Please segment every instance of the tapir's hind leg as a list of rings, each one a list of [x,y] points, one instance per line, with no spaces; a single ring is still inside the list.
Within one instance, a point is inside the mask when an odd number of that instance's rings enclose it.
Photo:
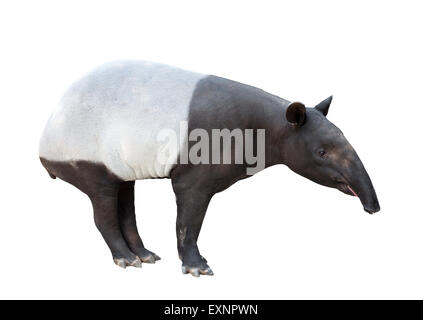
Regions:
[[[141,267],[141,262],[137,256],[129,249],[120,229],[118,209],[118,186],[111,185],[98,191],[95,195],[90,196],[93,206],[95,223],[110,249],[112,253],[114,261],[116,264],[124,268],[127,266]]]
[[[75,161],[63,162],[51,161],[41,158],[42,163],[49,173],[73,185],[88,195],[92,203],[95,223],[110,249],[115,263],[122,267],[130,266],[141,267],[141,261],[129,248],[122,234],[120,227],[118,209],[118,196],[120,188],[121,180],[109,171],[104,165],[93,163],[86,161]]]
[[[145,248],[137,230],[134,201],[134,181],[129,181],[125,182],[121,182],[119,187],[118,200],[119,222],[122,233],[131,251],[140,258],[142,262],[151,263],[160,260],[160,257]]]

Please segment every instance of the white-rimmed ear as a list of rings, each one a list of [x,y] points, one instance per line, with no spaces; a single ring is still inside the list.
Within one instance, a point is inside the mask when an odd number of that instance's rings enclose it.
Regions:
[[[315,110],[316,109],[322,113],[325,117],[328,113],[328,112],[333,96],[330,96],[321,102],[317,105],[315,106]]]
[[[296,125],[301,126],[305,123],[306,115],[306,109],[304,104],[300,102],[294,102],[290,103],[286,111],[286,118],[289,123]]]

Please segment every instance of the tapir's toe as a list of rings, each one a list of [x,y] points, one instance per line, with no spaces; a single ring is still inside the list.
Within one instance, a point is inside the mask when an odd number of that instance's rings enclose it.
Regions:
[[[143,250],[137,254],[137,255],[142,262],[146,263],[150,263],[154,264],[157,260],[158,261],[162,259],[156,254],[144,248],[143,249]]]
[[[128,266],[132,266],[137,268],[141,268],[142,267],[142,263],[140,259],[137,256],[135,259],[131,261],[131,260],[124,258],[114,258],[114,260],[115,264],[123,268],[125,268]]]
[[[196,277],[198,277],[201,275],[210,275],[210,276],[214,275],[214,274],[210,267],[206,264],[205,266],[199,267],[192,267],[184,265],[182,265],[182,273],[184,274],[188,274],[189,272],[192,276]]]
[[[210,275],[210,276],[214,275],[214,274],[210,267],[206,268],[208,269],[202,270],[201,269],[201,273],[204,275]]]

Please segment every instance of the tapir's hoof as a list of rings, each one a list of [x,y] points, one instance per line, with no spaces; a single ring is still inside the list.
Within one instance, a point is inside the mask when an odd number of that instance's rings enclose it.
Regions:
[[[210,275],[210,276],[214,275],[214,274],[210,267],[203,268],[195,267],[190,267],[183,265],[182,268],[182,273],[184,274],[188,274],[189,272],[192,276],[197,277],[198,277],[201,275]]]
[[[153,264],[157,261],[161,260],[161,258],[156,254],[144,248],[143,251],[138,254],[137,255],[141,261],[145,263],[149,263]]]
[[[121,258],[114,258],[114,260],[115,264],[123,268],[125,268],[128,266],[132,266],[137,268],[141,268],[142,267],[142,263],[140,259],[137,257],[132,261],[127,260],[129,259]]]

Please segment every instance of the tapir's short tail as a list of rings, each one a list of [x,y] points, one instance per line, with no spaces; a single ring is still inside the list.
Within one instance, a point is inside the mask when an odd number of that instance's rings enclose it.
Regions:
[[[56,179],[56,176],[51,173],[46,166],[44,160],[43,162],[43,158],[40,157],[40,160],[42,164],[51,178],[54,179]]]
[[[56,176],[55,176],[50,172],[47,170],[47,171],[49,175],[52,179],[56,179]]]

